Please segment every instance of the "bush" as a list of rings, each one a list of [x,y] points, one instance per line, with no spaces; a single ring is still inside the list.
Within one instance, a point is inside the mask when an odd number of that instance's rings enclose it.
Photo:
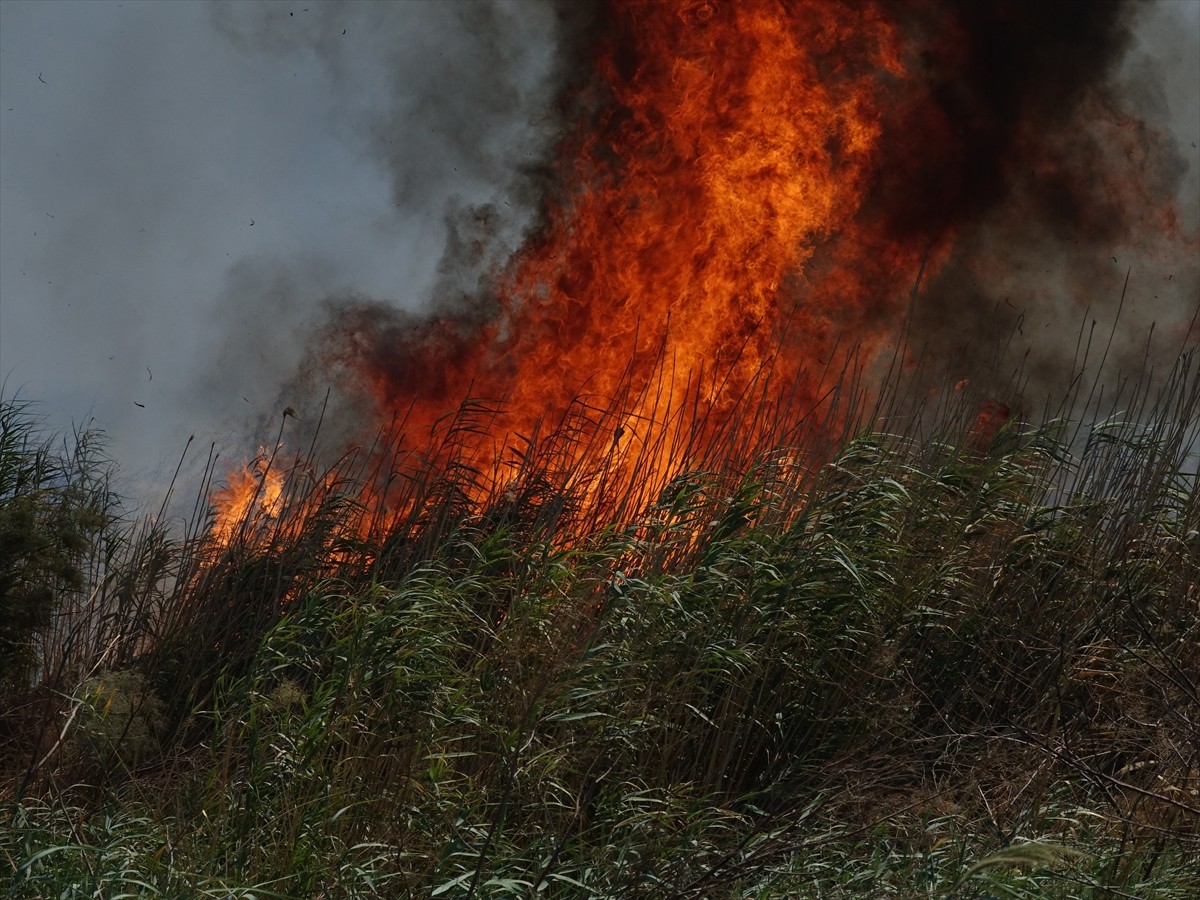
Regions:
[[[106,770],[117,766],[127,769],[133,769],[154,757],[158,748],[158,739],[163,727],[162,703],[155,695],[141,672],[133,669],[102,672],[84,682],[75,701],[81,705],[74,734],[75,744],[88,756],[88,761]]]
[[[0,684],[19,689],[28,686],[37,657],[32,641],[39,631],[48,628],[65,595],[86,590],[96,550],[106,530],[117,519],[117,503],[109,485],[109,469],[103,457],[102,435],[90,430],[76,431],[68,441],[44,434],[27,404],[0,397]]]

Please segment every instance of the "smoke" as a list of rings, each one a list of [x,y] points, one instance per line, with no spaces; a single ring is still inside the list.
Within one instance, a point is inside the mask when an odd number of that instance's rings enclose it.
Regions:
[[[933,121],[906,121],[891,134],[952,141],[959,153],[926,155],[937,161],[934,172],[920,161],[898,174],[906,189],[884,209],[903,227],[929,227],[931,238],[953,232],[953,248],[918,302],[912,322],[913,339],[950,370],[967,371],[1006,338],[1011,338],[1011,361],[1022,365],[1023,391],[1033,403],[1063,388],[1075,372],[1078,343],[1111,343],[1106,362],[1114,372],[1137,373],[1144,364],[1167,363],[1197,337],[1193,327],[1198,302],[1196,150],[1184,143],[1186,120],[1195,118],[1195,54],[1188,61],[1192,79],[1175,64],[1175,110],[1168,103],[1162,62],[1178,61],[1188,30],[1183,6],[1105,3],[960,4],[923,61],[929,73],[930,101],[921,111]]]
[[[319,249],[292,257],[258,256],[241,260],[229,272],[219,315],[228,333],[204,387],[218,405],[238,393],[238,385],[260,382],[280,392],[267,421],[287,404],[299,410],[301,423],[315,421],[330,375],[302,355],[324,339],[331,320],[344,330],[370,327],[399,354],[403,337],[426,317],[449,314],[476,327],[495,315],[490,280],[536,225],[553,142],[563,125],[555,105],[575,71],[574,47],[588,19],[588,7],[578,4],[475,2],[386,6],[371,3],[314,6],[297,22],[270,4],[218,4],[212,9],[215,26],[242,53],[318,60],[337,99],[329,124],[373,167],[386,174],[395,221],[420,222],[420,235],[394,235],[405,263],[392,267],[387,280],[365,278],[344,259],[326,258]],[[325,418],[325,432],[340,435],[366,412],[351,393]],[[394,222],[381,215],[378,228],[388,231]]]
[[[994,378],[981,389],[992,398],[1031,408],[1064,389],[1081,363],[1080,344],[1104,346],[1109,370],[1131,372],[1166,361],[1191,341],[1198,294],[1195,227],[1180,207],[1190,169],[1175,140],[1155,42],[1180,31],[1162,25],[1138,31],[1139,6],[1115,3],[1071,2],[1044,7],[1012,2],[905,2],[879,5],[904,33],[906,77],[886,93],[878,175],[852,229],[834,236],[810,258],[792,299],[802,309],[834,267],[864,255],[839,246],[862,237],[928,248],[929,272],[906,324],[911,350],[933,360],[936,374],[960,383],[993,365],[1001,346],[1009,350],[999,372],[1016,371],[1008,384]],[[564,328],[586,327],[587,313],[562,311],[558,333],[497,305],[499,275],[519,244],[537,231],[506,231],[496,203],[457,204],[447,221],[447,240],[428,303],[418,312],[352,292],[332,296],[286,397],[313,422],[321,384],[343,389],[330,431],[336,442],[380,421],[373,402],[387,396],[397,415],[409,398],[448,411],[477,376],[495,390],[503,363],[504,331],[517,320],[541,341],[566,340]],[[863,332],[899,331],[903,306],[895,295],[896,272],[865,274],[857,311],[816,323],[853,341]],[[591,18],[592,51],[574,54],[586,60],[609,46],[618,80],[632,80],[641,67],[671,65],[669,60],[637,58],[633,34],[643,12],[618,10]],[[563,184],[501,153],[478,157],[502,161],[487,177],[545,207],[570,208],[570,191],[591,188],[585,183]],[[589,102],[559,107],[582,119],[583,130],[624,127],[625,118],[594,80]],[[394,172],[397,198],[411,193],[411,168],[373,128],[375,150]],[[541,135],[547,148],[564,124],[576,128],[560,154],[579,141],[579,118],[548,121]],[[509,90],[498,89],[488,102],[508,115]],[[614,158],[608,178],[619,184],[622,160]],[[587,69],[578,69],[572,91],[587,80]],[[561,75],[554,83],[562,96],[571,97]],[[473,149],[486,135],[468,129]],[[515,296],[509,304],[535,303],[534,298]],[[587,284],[586,271],[568,273]]]
[[[409,369],[432,365],[469,372],[481,334],[499,342],[496,279],[541,230],[547,209],[571,207],[570,163],[553,168],[561,136],[610,102],[588,68],[594,50],[620,24],[600,5],[567,2],[329,3],[307,0],[264,4],[0,4],[0,166],[3,170],[0,375],[75,421],[91,415],[113,435],[115,456],[134,474],[152,470],[134,493],[158,493],[162,463],[194,432],[233,451],[253,450],[250,434],[273,436],[281,409],[292,406],[306,426],[316,420],[327,386],[344,387],[329,433],[350,436],[374,411],[352,372],[329,367],[340,346],[403,382]],[[928,244],[931,266],[911,321],[910,343],[963,370],[1011,330],[1015,359],[1025,359],[1028,393],[1053,388],[1072,364],[1075,336],[1094,319],[1107,328],[1130,278],[1111,359],[1134,366],[1154,322],[1154,356],[1166,359],[1185,341],[1196,302],[1200,190],[1197,4],[954,2],[887,0],[878,8],[908,34],[913,51],[904,64],[923,77],[895,93],[885,124],[888,159],[861,215]],[[880,329],[899,326],[896,302],[872,310]],[[796,301],[819,274],[819,253],[804,264]],[[617,53],[618,67],[638,64]]]
[[[813,291],[831,267],[864,257],[838,247],[865,235],[929,249],[929,272],[907,324],[910,345],[956,379],[984,368],[1002,344],[1011,351],[1006,366],[1021,369],[1013,384],[989,386],[1015,402],[1038,402],[1068,384],[1079,361],[1078,347],[1099,327],[1112,370],[1139,370],[1147,362],[1168,361],[1190,341],[1197,300],[1196,217],[1185,210],[1195,186],[1172,118],[1195,117],[1195,93],[1172,92],[1184,113],[1170,108],[1157,55],[1179,39],[1178,9],[1121,3],[915,2],[881,2],[879,8],[905,35],[904,78],[885,88],[879,172],[852,230],[830,238],[807,262],[803,280]],[[363,375],[384,384],[383,394],[455,404],[453,373],[482,373],[497,363],[485,326],[508,327],[493,304],[492,279],[515,247],[491,225],[494,207],[473,205],[451,230],[430,312],[417,318],[356,295],[334,303],[302,369],[312,373],[345,362],[338,382],[369,395],[373,385],[355,382]],[[896,272],[863,275],[862,311],[829,314],[821,326],[850,332],[899,330],[902,307],[894,292]],[[637,58],[634,35],[644,11],[636,8],[593,20],[593,46],[613,47],[614,78],[632,80],[641,67],[671,65],[669,60]],[[622,111],[583,105],[573,111],[584,120],[624,128]],[[570,187],[542,178],[544,204],[570,207]],[[594,85],[593,103],[604,106],[603,85]],[[801,286],[793,299],[802,308],[810,297]],[[830,72],[846,61],[829,60]]]
[[[98,1],[78,4],[4,3],[0,89],[0,219],[0,373],[6,392],[42,402],[52,427],[90,421],[108,431],[129,494],[157,498],[190,432],[240,453],[248,442],[256,412],[276,409],[281,385],[293,376],[330,297],[369,297],[400,311],[461,302],[536,222],[537,181],[556,130],[555,101],[570,73],[570,39],[586,21],[585,6],[494,2],[430,3],[123,4]]]

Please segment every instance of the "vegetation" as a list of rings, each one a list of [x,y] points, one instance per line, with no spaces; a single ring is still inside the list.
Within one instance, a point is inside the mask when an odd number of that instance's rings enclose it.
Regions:
[[[78,595],[87,585],[97,545],[116,518],[116,501],[109,489],[100,447],[93,433],[81,432],[59,450],[53,440],[42,436],[27,406],[14,400],[0,403],[0,682],[6,686],[27,679],[36,660],[30,641],[35,632],[50,626],[52,611],[66,594]]]
[[[845,380],[820,411],[759,407],[736,428],[677,431],[582,452],[616,415],[586,406],[528,439],[503,473],[477,471],[462,436],[496,411],[470,403],[435,436],[421,462],[398,452],[400,433],[314,477],[314,458],[287,464],[282,513],[250,516],[227,546],[208,537],[202,516],[181,537],[114,518],[105,480],[86,452],[56,456],[32,440],[27,409],[5,400],[0,481],[4,639],[25,654],[9,669],[0,791],[0,876],[11,896],[320,897],[1195,897],[1200,884],[1200,355],[1189,354],[1161,384],[1124,382],[1113,398],[1069,396],[1058,415],[982,428],[981,396],[944,384],[936,411],[904,407],[929,389],[892,378],[873,407]]]

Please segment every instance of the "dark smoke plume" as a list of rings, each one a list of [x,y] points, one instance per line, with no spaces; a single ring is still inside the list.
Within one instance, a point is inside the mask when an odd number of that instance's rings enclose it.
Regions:
[[[946,365],[964,368],[1010,333],[1017,355],[1028,353],[1026,374],[1031,394],[1061,389],[1071,375],[1078,335],[1097,320],[1103,334],[1118,329],[1108,362],[1129,372],[1142,366],[1152,325],[1158,325],[1151,356],[1169,359],[1197,336],[1189,331],[1197,306],[1196,234],[1187,227],[1175,200],[1188,167],[1164,131],[1141,118],[1133,100],[1155,73],[1122,80],[1119,67],[1128,52],[1139,4],[1079,1],[1050,4],[1010,2],[902,5],[912,16],[909,24],[930,36],[921,62],[928,74],[928,101],[889,130],[889,142],[909,142],[895,154],[901,162],[894,182],[904,190],[883,198],[881,213],[898,227],[927,229],[932,241],[947,229],[956,232],[954,252],[918,302],[913,335]],[[1132,277],[1119,322],[1114,322],[1128,273]],[[924,153],[926,141],[953,148],[952,152]]]
[[[895,87],[879,150],[886,162],[860,215],[884,233],[923,241],[935,262],[908,321],[910,346],[924,348],[950,373],[970,371],[1007,336],[1024,369],[1021,389],[1031,397],[1062,388],[1076,362],[1075,337],[1093,321],[1106,330],[1123,307],[1108,362],[1127,367],[1141,366],[1153,325],[1152,358],[1169,358],[1197,337],[1190,329],[1198,301],[1197,235],[1175,202],[1188,165],[1159,123],[1145,121],[1133,100],[1153,91],[1154,71],[1124,72],[1140,5],[1086,0],[1036,4],[1014,0],[883,0],[877,8],[908,36],[906,67],[920,78]],[[537,240],[537,213],[520,233],[507,229],[502,204],[461,204],[447,212],[447,235],[437,284],[419,308],[347,293],[331,296],[292,392],[314,391],[333,360],[355,358],[396,385],[421,382],[425,391],[439,391],[430,369],[469,371],[482,363],[480,339],[498,319],[494,282],[521,240]],[[636,6],[613,2],[568,18],[557,6],[556,96],[542,124],[546,149],[556,134],[581,120],[621,125],[621,110],[606,109],[605,86],[588,81],[589,46],[616,46],[618,77],[633,78],[639,66],[663,63],[620,52],[637,22]],[[516,109],[502,81],[477,98],[451,98],[449,126],[428,138],[505,186],[502,195],[538,211],[569,202],[567,186],[548,174],[549,153],[530,160],[488,151],[488,131],[475,116],[499,126]],[[387,135],[394,134],[399,115],[371,131],[371,150],[397,174],[393,186],[398,203],[420,194],[422,182]],[[872,327],[896,329],[902,324],[895,299],[879,297]],[[490,32],[492,7],[472,7],[465,18],[477,32]],[[485,66],[502,74],[510,61],[503,46],[486,46]],[[816,254],[809,277],[819,277],[822,253]],[[347,408],[361,415],[350,383]],[[460,400],[443,384],[447,407]],[[795,16],[805,15],[806,4],[794,3]]]

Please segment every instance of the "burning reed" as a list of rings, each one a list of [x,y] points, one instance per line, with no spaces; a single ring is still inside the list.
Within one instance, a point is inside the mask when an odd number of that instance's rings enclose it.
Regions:
[[[1129,6],[1102,4],[744,2],[667,4],[612,0],[588,24],[537,226],[511,260],[420,318],[364,297],[332,298],[299,375],[332,381],[329,409],[293,399],[254,462],[214,494],[221,467],[212,457],[185,532],[58,529],[74,485],[72,465],[28,481],[47,450],[5,438],[2,537],[50,536],[68,548],[1,573],[21,589],[51,586],[52,614],[2,623],[30,649],[3,700],[4,853],[14,896],[135,890],[305,896],[816,896],[982,890],[1013,895],[1186,895],[1198,882],[1200,642],[1200,391],[1191,296],[1112,293],[1129,319],[1162,317],[1170,374],[1126,365],[1131,345],[1117,329],[1102,352],[1036,339],[1096,291],[1097,261],[1135,239],[1156,267],[1162,247],[1191,248],[1156,175],[1159,148],[1111,97],[1106,77],[1124,48]],[[983,302],[989,273],[1051,268],[1042,253],[1070,241],[1052,298],[1038,284]],[[1132,129],[1146,154],[1116,153]],[[1012,326],[1009,356],[991,344]]]
[[[1011,418],[981,447],[980,399],[946,381],[933,419],[905,414],[909,389],[861,392],[853,366],[820,408],[776,407],[750,430],[686,429],[664,404],[658,431],[642,429],[619,470],[612,435],[625,410],[587,405],[530,435],[506,465],[483,473],[458,434],[489,424],[496,406],[472,402],[442,424],[421,454],[395,436],[321,471],[315,458],[262,464],[281,471],[279,507],[262,507],[229,538],[201,530],[173,545],[152,534],[130,545],[164,552],[113,553],[86,603],[64,608],[39,645],[53,678],[16,691],[5,718],[35,726],[7,735],[10,809],[15,892],[31,896],[66,877],[105,887],[145,879],[165,889],[229,876],[295,896],[347,886],[368,895],[497,893],[505,883],[562,894],[740,896],[763,887],[791,896],[855,887],[879,891],[984,879],[1026,891],[1080,883],[1138,893],[1194,880],[1197,683],[1191,647],[1200,636],[1200,493],[1197,488],[1200,371],[1189,353],[1154,395],[1130,384],[1091,425]],[[96,842],[139,862],[120,872],[71,848]],[[925,872],[921,848],[932,820],[951,848]],[[983,865],[999,849],[1037,863],[1025,873]],[[86,808],[115,803],[120,811],[106,836]],[[176,861],[165,869],[152,860],[168,832]],[[68,821],[36,797],[80,808]],[[385,484],[389,507],[364,503]],[[867,863],[887,847],[888,866]]]

